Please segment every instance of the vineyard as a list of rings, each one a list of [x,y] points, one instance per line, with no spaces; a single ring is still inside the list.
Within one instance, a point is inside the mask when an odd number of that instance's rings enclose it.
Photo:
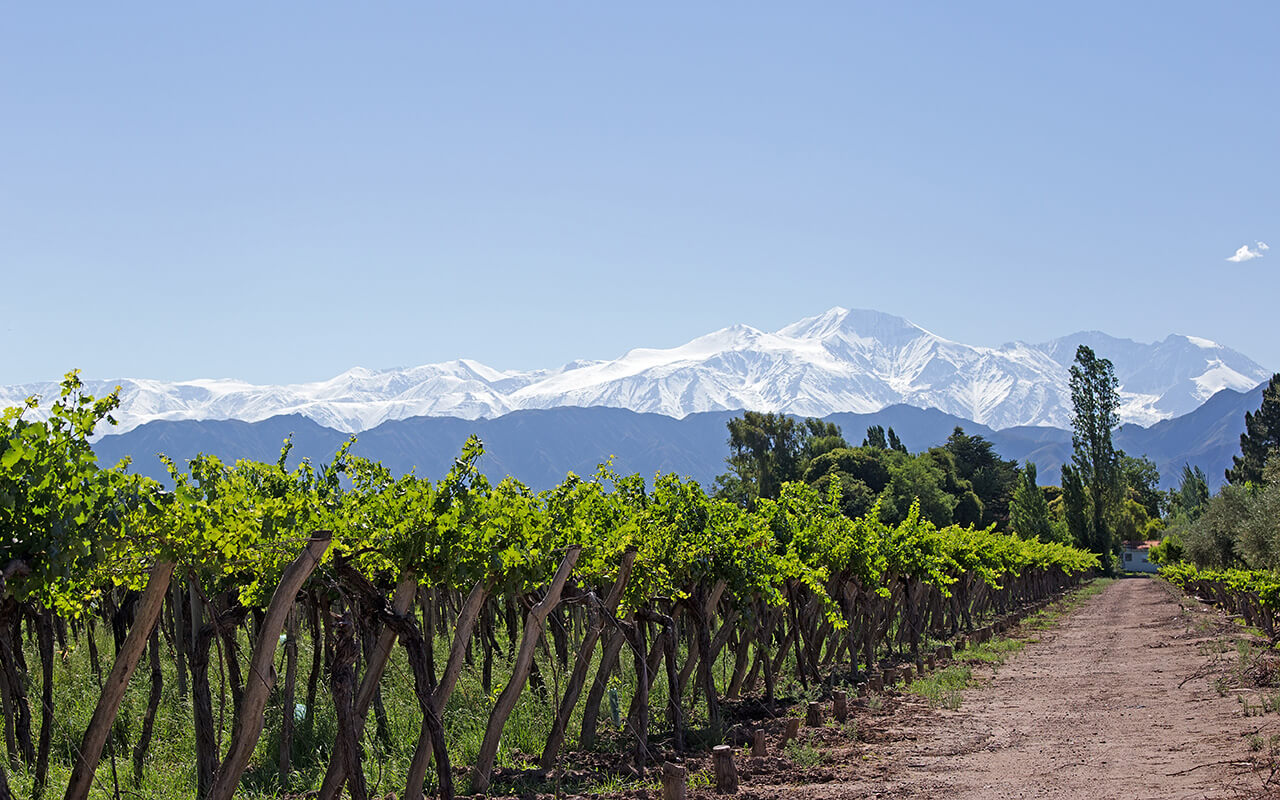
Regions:
[[[1184,591],[1221,607],[1228,612],[1240,616],[1246,624],[1260,629],[1274,642],[1280,639],[1280,626],[1277,617],[1280,612],[1280,577],[1272,570],[1218,569],[1201,569],[1188,562],[1177,562],[1160,566],[1161,576]]]
[[[914,511],[901,524],[885,525],[876,510],[857,520],[841,514],[838,482],[825,494],[798,482],[745,510],[673,475],[618,476],[606,464],[590,477],[569,476],[551,491],[533,492],[512,477],[493,484],[478,471],[483,446],[473,438],[441,479],[395,475],[345,445],[330,464],[287,467],[288,441],[277,463],[223,462],[208,455],[174,465],[168,487],[95,461],[89,439],[118,401],[86,397],[74,373],[42,419],[30,407],[6,411],[0,436],[0,689],[5,724],[0,797],[277,797],[316,791],[321,799],[393,791],[404,798],[509,790],[517,780],[572,781],[575,773],[643,775],[670,759],[728,741],[742,719],[785,715],[796,702],[883,681],[886,670],[901,664],[922,668],[936,646],[981,628],[1000,615],[1051,596],[1091,575],[1097,557],[1081,550],[982,529],[934,526]]]

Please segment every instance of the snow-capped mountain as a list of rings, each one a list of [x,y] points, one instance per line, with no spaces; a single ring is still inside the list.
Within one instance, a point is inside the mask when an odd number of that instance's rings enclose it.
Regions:
[[[416,416],[495,417],[514,410],[575,406],[607,406],[679,417],[702,411],[749,409],[821,416],[837,412],[872,412],[896,403],[936,409],[998,429],[1021,425],[1069,426],[1071,407],[1067,372],[1080,342],[1113,361],[1122,388],[1121,420],[1146,425],[1191,411],[1221,389],[1248,390],[1267,378],[1269,372],[1238,352],[1197,337],[1174,335],[1150,345],[1091,332],[1079,333],[1039,345],[1016,342],[995,348],[966,345],[942,338],[902,318],[874,311],[835,308],[768,333],[742,324],[723,329],[671,349],[635,349],[612,361],[578,361],[553,370],[501,371],[467,359],[381,372],[357,367],[325,382],[264,387],[234,380],[202,380],[174,383],[146,380],[86,381],[89,392],[99,395],[121,385],[120,433],[154,419],[234,419],[253,421],[295,412],[336,430],[358,432],[388,421]],[[1,387],[0,405],[17,405],[28,395],[56,396],[56,383]]]

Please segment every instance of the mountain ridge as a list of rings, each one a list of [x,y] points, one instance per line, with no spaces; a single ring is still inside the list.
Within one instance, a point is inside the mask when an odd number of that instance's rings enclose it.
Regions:
[[[469,435],[478,434],[487,446],[480,467],[494,481],[511,474],[537,490],[552,487],[570,471],[586,475],[612,456],[617,471],[651,476],[658,472],[674,472],[708,485],[726,469],[727,441],[726,422],[736,414],[730,411],[701,412],[678,419],[663,415],[603,407],[522,410],[493,419],[471,420],[448,417],[422,417],[389,421],[360,434],[353,453],[380,461],[396,474],[411,471],[434,478],[444,475]],[[286,436],[293,436],[290,464],[304,457],[325,463],[349,436],[294,413],[256,422],[181,420],[148,422],[127,433],[102,437],[93,445],[101,463],[112,464],[124,457],[133,459],[133,469],[167,483],[167,475],[156,453],[163,452],[181,465],[201,451],[232,461],[241,457],[274,463]],[[1132,455],[1149,457],[1157,464],[1164,488],[1176,487],[1184,463],[1204,468],[1212,488],[1220,486],[1244,427],[1244,412],[1259,407],[1264,383],[1244,393],[1225,389],[1192,412],[1148,427],[1125,425],[1116,431],[1115,444]],[[1041,484],[1057,483],[1061,465],[1071,458],[1071,432],[1051,427],[1019,427],[997,430],[940,411],[899,404],[868,414],[845,412],[826,416],[856,445],[869,425],[892,426],[913,453],[944,442],[956,426],[989,439],[1001,457],[1037,463]]]
[[[553,369],[505,372],[466,358],[400,369],[374,370],[356,366],[326,381],[286,385],[257,385],[232,379],[203,379],[170,383],[145,379],[121,380],[120,433],[154,420],[261,420],[295,412],[335,431],[360,432],[390,421],[422,416],[491,419],[519,410],[603,406],[681,418],[698,412],[756,410],[819,416],[842,412],[872,413],[896,404],[935,409],[997,429],[1033,425],[1066,428],[1070,417],[1068,369],[1078,343],[1090,344],[1100,356],[1113,360],[1121,387],[1121,421],[1148,425],[1190,412],[1222,388],[1246,392],[1270,374],[1243,354],[1202,338],[1173,333],[1150,345],[1089,330],[1036,345],[1015,341],[996,347],[968,345],[944,338],[904,318],[871,310],[836,307],[768,333],[743,323],[723,328],[672,348],[635,348],[611,361],[574,361]],[[56,395],[56,383],[0,386],[0,402],[14,406],[31,394]],[[86,381],[87,390],[98,395],[111,391],[117,381]]]

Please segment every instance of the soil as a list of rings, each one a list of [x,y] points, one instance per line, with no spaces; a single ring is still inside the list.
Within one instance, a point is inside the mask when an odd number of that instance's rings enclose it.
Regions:
[[[962,800],[1018,798],[1150,800],[1280,798],[1280,656],[1261,635],[1153,578],[1125,578],[1084,600],[1048,627],[1015,626],[1006,636],[1024,640],[1026,646],[998,667],[971,661],[975,685],[965,690],[957,710],[936,709],[919,696],[896,689],[870,698],[849,698],[849,721],[800,730],[800,748],[779,749],[784,722],[754,701],[724,705],[732,725],[724,741],[735,746],[740,800],[845,800],[915,798]],[[627,756],[577,753],[570,756],[566,784],[588,785],[626,772]],[[726,798],[711,789],[710,754],[656,752],[654,757],[681,760],[689,773],[689,799]],[[573,800],[654,800],[662,795],[650,785],[602,794],[566,794]],[[752,729],[765,730],[769,754],[760,760],[746,756]],[[545,788],[522,791],[513,786],[520,798],[552,800]],[[782,713],[796,717],[799,706]]]
[[[965,693],[959,710],[932,709],[916,697],[897,698],[895,707],[861,720],[858,743],[829,751],[827,776],[804,775],[769,783],[751,781],[738,795],[745,798],[797,798],[801,800],[844,800],[854,798],[1091,798],[1236,798],[1280,795],[1269,783],[1280,747],[1280,691],[1239,686],[1251,682],[1235,644],[1244,630],[1205,608],[1185,610],[1173,590],[1156,580],[1134,578],[1116,581],[1047,630],[1025,633],[1036,640]],[[1265,656],[1250,660],[1265,683],[1271,681]],[[1274,697],[1277,709],[1265,714],[1261,707]]]

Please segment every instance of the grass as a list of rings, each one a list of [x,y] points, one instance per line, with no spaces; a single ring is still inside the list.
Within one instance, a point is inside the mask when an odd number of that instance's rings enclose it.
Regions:
[[[828,759],[825,753],[813,745],[811,741],[805,741],[793,740],[787,744],[784,750],[785,755],[795,766],[809,768],[820,766]]]
[[[135,673],[118,714],[114,771],[110,756],[104,755],[91,797],[112,798],[118,781],[121,797],[185,798],[194,796],[196,760],[190,696],[178,699],[173,650],[165,643],[162,650],[163,692],[150,749],[139,780],[135,782],[131,757],[147,702],[150,678],[146,659]],[[420,716],[412,688],[413,678],[402,648],[394,650],[382,691],[386,714],[386,738],[378,737],[376,716],[371,710],[362,739],[370,795],[381,796],[402,790],[419,731]],[[47,798],[59,795],[69,779],[73,758],[100,692],[83,639],[56,654],[54,672],[54,724]],[[477,647],[442,715],[450,755],[456,765],[473,764],[496,697],[511,675],[503,627],[497,633],[504,650],[494,654],[491,687],[486,693],[480,678],[483,652]],[[541,752],[566,675],[552,657],[549,643],[535,656],[548,690],[543,697],[526,688],[504,730],[497,758],[497,767],[527,769]],[[319,788],[331,753],[337,725],[323,670],[311,724],[296,724],[289,794],[302,794]],[[972,679],[971,663],[1002,663],[1026,643],[1020,640],[996,639],[956,655],[963,662],[914,681],[909,688],[939,707],[958,708],[962,690]],[[265,728],[237,796],[254,799],[281,797],[277,776],[281,700],[278,690],[268,703]],[[231,697],[221,678],[219,651],[211,652],[210,681],[219,748],[226,750],[233,722]],[[794,654],[787,653],[779,666],[779,701],[817,699],[821,688],[811,683],[807,691],[794,683]],[[639,790],[649,785],[635,779],[590,774],[573,791],[593,794]],[[597,752],[619,752],[632,746],[627,737],[612,725],[608,695],[602,705]],[[634,687],[634,662],[625,652],[613,682],[621,715],[625,717]],[[706,729],[705,705],[684,703],[688,743],[714,744]],[[1040,613],[1028,619],[1032,627],[1044,627],[1110,582],[1096,581],[1076,592],[1052,614]],[[40,725],[40,674],[33,642],[27,640],[26,657],[33,683],[28,687],[34,735]],[[308,633],[300,636],[297,701],[305,704],[307,677],[316,653]],[[661,675],[650,692],[650,716],[655,734],[661,736],[667,701],[667,681]],[[726,647],[713,666],[713,677],[722,697],[732,676],[734,653]],[[799,767],[821,764],[822,753],[809,741],[793,744],[788,755]],[[15,797],[30,797],[32,776],[21,769],[7,771]],[[114,646],[109,629],[98,624],[96,641],[107,669]],[[576,748],[582,713],[580,701],[570,725],[565,749]],[[436,636],[434,647],[439,674],[448,651],[449,640]],[[884,708],[884,698],[873,693],[864,703],[873,712]],[[251,645],[242,630],[239,645],[242,666],[247,660]],[[499,782],[494,794],[530,789]]]
[[[1027,641],[1023,640],[1004,638],[993,638],[988,641],[972,646],[964,651],[961,657],[962,661],[968,663],[982,663],[998,665],[1005,663],[1011,655],[1018,652],[1025,647]]]
[[[953,710],[959,708],[963,697],[962,690],[970,685],[973,679],[972,668],[957,664],[942,669],[915,680],[907,687],[907,691],[918,695],[926,699],[932,707],[941,707]]]

